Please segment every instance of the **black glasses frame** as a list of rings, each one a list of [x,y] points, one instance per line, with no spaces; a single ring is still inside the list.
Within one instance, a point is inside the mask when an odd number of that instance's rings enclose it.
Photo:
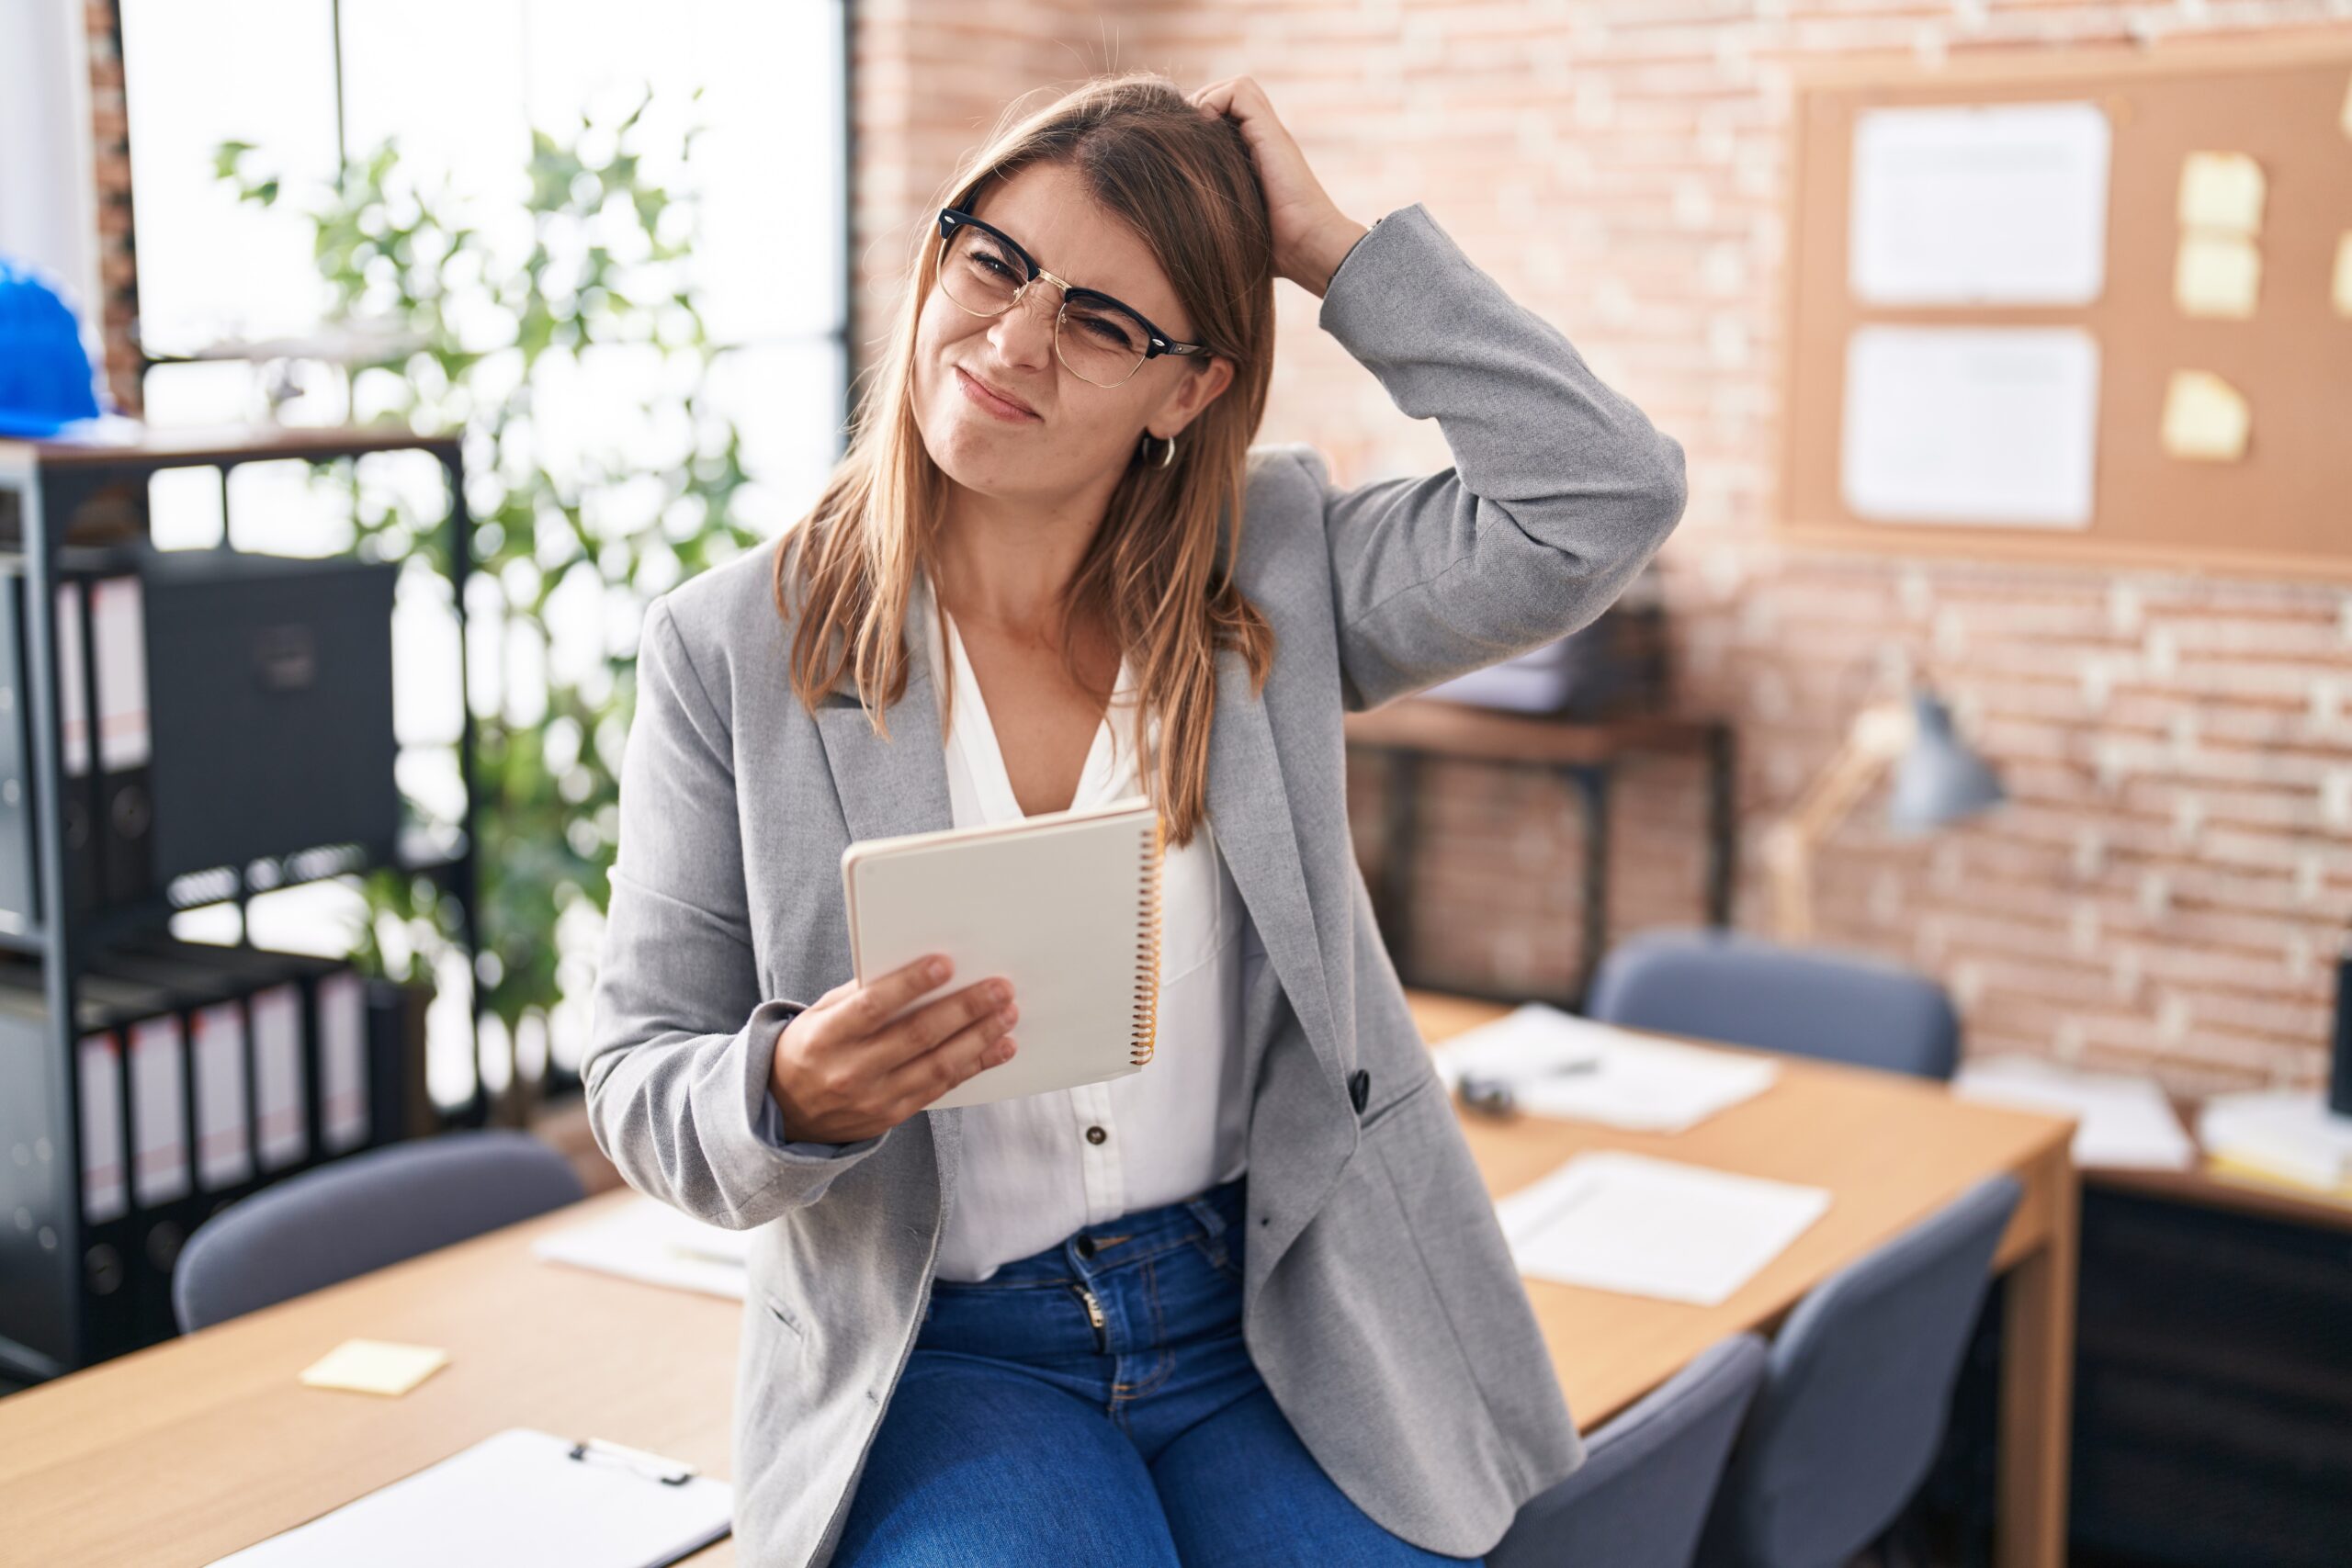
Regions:
[[[1023,289],[1041,276],[1062,288],[1065,303],[1073,297],[1096,300],[1130,316],[1146,330],[1147,348],[1137,366],[1161,355],[1201,355],[1211,353],[1206,344],[1181,342],[1153,324],[1141,311],[1102,291],[1071,283],[1046,270],[1012,237],[966,210],[950,206],[941,209],[938,218],[942,254],[957,227],[967,225],[989,233],[1003,243],[1028,270],[1019,288]]]

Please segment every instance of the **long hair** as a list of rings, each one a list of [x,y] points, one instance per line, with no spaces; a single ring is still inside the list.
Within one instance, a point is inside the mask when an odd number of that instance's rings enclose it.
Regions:
[[[1250,443],[1266,404],[1274,333],[1271,220],[1249,150],[1233,120],[1204,115],[1167,77],[1146,71],[1096,76],[1024,117],[1014,101],[995,132],[957,171],[937,203],[968,209],[987,183],[1040,163],[1074,170],[1096,201],[1143,238],[1171,282],[1202,342],[1234,366],[1233,380],[1187,427],[1168,467],[1137,452],[1111,494],[1103,519],[1061,597],[1065,624],[1102,624],[1135,668],[1137,777],[1163,817],[1170,842],[1187,844],[1204,813],[1217,650],[1239,649],[1260,692],[1272,668],[1273,628],[1234,584]],[[850,427],[849,446],[813,509],[778,539],[774,577],[777,610],[792,624],[792,689],[811,711],[848,669],[876,731],[888,738],[883,708],[903,696],[909,674],[905,630],[917,566],[930,570],[949,483],[921,438],[912,394],[918,318],[938,274],[936,204],[916,227],[908,290]],[[1159,746],[1149,746],[1151,716],[1158,716]],[[1079,685],[1074,648],[1064,658]],[[940,682],[952,710],[953,681]]]

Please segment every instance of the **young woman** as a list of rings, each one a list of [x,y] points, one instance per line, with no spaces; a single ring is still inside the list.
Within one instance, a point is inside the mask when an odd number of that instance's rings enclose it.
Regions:
[[[925,225],[910,290],[840,468],[812,513],[777,544],[664,592],[647,609],[585,1090],[595,1137],[631,1184],[714,1224],[756,1230],[735,1395],[736,1527],[745,1561],[767,1565],[1422,1563],[1476,1559],[1584,1453],[1491,1206],[1379,939],[1347,828],[1341,716],[1533,648],[1590,621],[1653,555],[1683,508],[1682,451],[1461,252],[1419,203],[1363,226],[1336,209],[1249,77],[1182,92],[1132,73],[1091,82],[993,137]],[[1145,1070],[1097,1086],[936,1111],[928,1103],[1018,1049],[1018,1003],[993,977],[917,964],[852,980],[838,859],[851,840],[1016,817],[1148,794],[1167,825],[1158,1054]],[[1271,374],[1277,277],[1321,297],[1318,320],[1408,415],[1437,418],[1457,463],[1434,474],[1337,489],[1311,446],[1253,446]]]

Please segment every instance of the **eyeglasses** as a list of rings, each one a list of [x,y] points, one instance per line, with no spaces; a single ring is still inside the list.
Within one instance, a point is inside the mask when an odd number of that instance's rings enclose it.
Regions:
[[[951,207],[940,210],[940,283],[952,302],[973,315],[995,317],[1021,303],[1032,285],[1042,278],[1057,285],[1063,294],[1056,320],[1055,346],[1057,358],[1075,376],[1099,387],[1114,388],[1125,382],[1148,360],[1161,355],[1199,355],[1211,352],[1204,344],[1177,342],[1132,308],[1098,290],[1076,286],[1043,269],[1011,238],[964,210]]]

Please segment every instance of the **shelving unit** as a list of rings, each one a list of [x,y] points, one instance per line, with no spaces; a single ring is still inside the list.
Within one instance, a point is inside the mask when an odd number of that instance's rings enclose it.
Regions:
[[[92,1298],[141,1269],[141,1258],[100,1257],[85,1247],[78,1044],[84,978],[130,938],[164,931],[175,914],[231,900],[239,906],[242,942],[248,902],[263,892],[385,867],[434,877],[454,899],[469,973],[478,951],[475,723],[466,693],[464,615],[471,543],[459,441],[396,430],[256,428],[153,432],[136,446],[0,442],[0,546],[23,552],[22,676],[28,712],[4,716],[22,735],[27,837],[32,848],[39,918],[0,935],[0,953],[37,962],[45,1007],[39,1062],[8,1046],[0,1061],[0,1235],[16,1249],[0,1273],[0,1374],[39,1382],[135,1347],[92,1332]],[[319,463],[393,451],[423,451],[442,468],[449,499],[447,529],[462,722],[457,750],[466,806],[455,840],[436,843],[409,824],[390,842],[327,847],[290,842],[276,856],[158,885],[148,897],[67,915],[66,782],[56,600],[61,549],[148,547],[148,481],[161,469],[208,467],[220,473],[224,526],[218,550],[233,550],[226,511],[229,472],[241,464],[293,459]],[[251,1178],[219,1194],[210,1211],[308,1166],[420,1133],[488,1122],[492,1111],[478,1066],[471,1101],[450,1112],[412,1088],[422,1083],[421,1062],[402,1063],[371,1048],[371,1128],[357,1147],[327,1153],[315,1113],[305,1131],[309,1157],[266,1175],[256,1159]],[[378,981],[368,988],[370,1034],[390,1030],[401,1055],[421,1051],[422,993]],[[186,1237],[163,1223],[140,1229],[145,1261],[165,1279]],[[96,671],[93,615],[80,617],[80,670]],[[195,1112],[189,1111],[192,1187],[198,1197],[214,1197],[193,1173]],[[321,1103],[316,1066],[307,1076],[311,1106]],[[479,985],[469,1015],[479,1042]],[[249,1059],[244,1079],[250,1110],[255,1076]],[[223,957],[221,983],[233,985],[233,963]]]

